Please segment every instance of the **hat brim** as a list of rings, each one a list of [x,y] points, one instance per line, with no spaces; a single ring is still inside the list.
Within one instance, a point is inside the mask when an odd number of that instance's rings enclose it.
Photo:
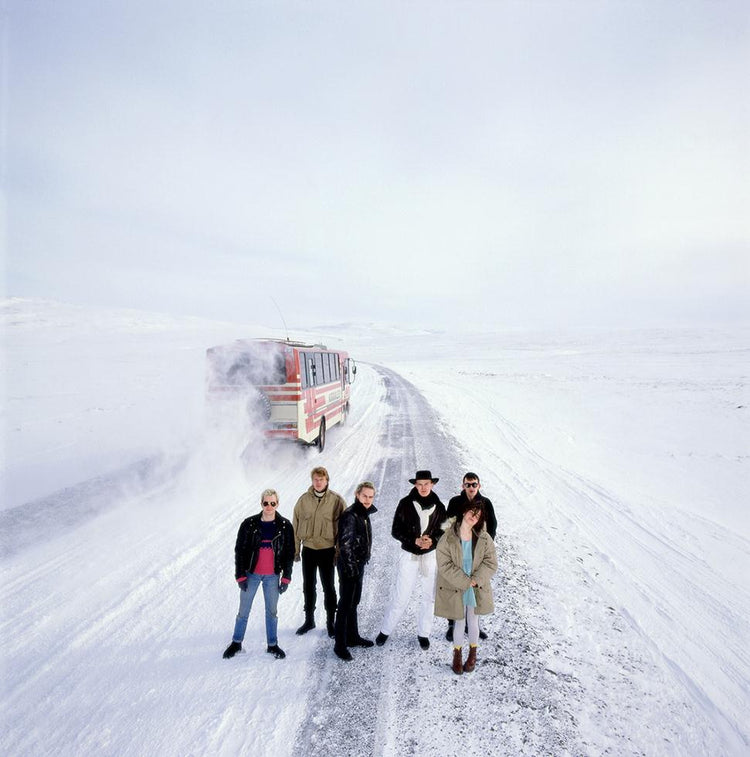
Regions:
[[[421,479],[416,479],[412,478],[414,479],[408,479],[409,482],[414,485],[414,483],[415,485],[417,480],[423,480]],[[439,480],[439,478],[432,478],[430,479],[433,484],[437,483]]]

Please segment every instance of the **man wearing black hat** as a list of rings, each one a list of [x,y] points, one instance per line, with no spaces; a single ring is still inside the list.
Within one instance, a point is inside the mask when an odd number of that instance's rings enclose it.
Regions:
[[[439,479],[433,478],[430,470],[419,470],[409,482],[415,486],[397,505],[392,526],[392,536],[401,543],[395,582],[391,598],[386,610],[376,642],[378,646],[383,646],[401,618],[418,581],[421,587],[421,597],[417,617],[417,635],[420,646],[424,649],[429,649],[429,637],[433,622],[436,569],[435,549],[442,532],[442,525],[446,518],[446,508],[432,489]]]

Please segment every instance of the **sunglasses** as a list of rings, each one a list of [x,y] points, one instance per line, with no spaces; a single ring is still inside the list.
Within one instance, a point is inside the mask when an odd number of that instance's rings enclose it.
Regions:
[[[479,486],[479,482],[465,482],[464,485],[465,488],[476,488]]]
[[[265,507],[277,507],[278,503],[277,502],[267,501],[263,501],[262,504]]]

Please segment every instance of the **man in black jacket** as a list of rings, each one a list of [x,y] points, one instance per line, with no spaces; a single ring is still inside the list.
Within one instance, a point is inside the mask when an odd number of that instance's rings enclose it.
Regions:
[[[277,607],[279,595],[286,590],[291,580],[295,552],[294,533],[291,522],[277,512],[279,501],[278,493],[273,489],[265,489],[261,496],[261,512],[244,520],[238,531],[235,547],[235,579],[240,590],[240,603],[231,643],[224,652],[223,657],[229,659],[242,649],[249,614],[258,588],[262,585],[264,596],[267,651],[277,659],[283,659],[286,653],[278,646],[277,631]]]
[[[337,550],[336,562],[339,578],[339,596],[335,624],[335,641],[334,652],[342,660],[349,661],[353,659],[348,647],[372,647],[374,642],[359,635],[357,610],[361,598],[364,568],[371,556],[372,533],[369,515],[378,510],[373,505],[375,489],[371,482],[365,480],[356,487],[355,502],[342,513],[338,521]]]
[[[485,524],[490,537],[494,540],[497,528],[497,521],[493,506],[491,501],[480,493],[481,485],[480,480],[477,474],[472,472],[468,472],[463,476],[462,486],[462,490],[460,494],[451,498],[448,505],[447,512],[447,517],[461,517],[467,503],[476,501],[482,503],[485,513]]]
[[[447,512],[448,518],[461,518],[467,504],[471,502],[477,502],[483,505],[485,516],[485,526],[490,537],[494,540],[497,528],[497,521],[492,502],[487,498],[480,494],[481,484],[478,475],[472,472],[468,472],[463,476],[462,485],[462,490],[460,494],[451,498],[448,505]],[[446,635],[447,641],[453,641],[454,620],[449,620]],[[480,639],[487,639],[487,634],[480,628]]]
[[[418,581],[421,586],[421,599],[417,614],[417,639],[423,650],[430,647],[429,637],[433,622],[436,573],[436,562],[435,549],[442,532],[442,526],[446,518],[446,508],[432,489],[439,479],[433,478],[430,470],[419,470],[411,481],[415,488],[397,504],[392,527],[392,535],[401,545],[392,597],[386,610],[376,642],[378,646],[383,646],[403,615]]]

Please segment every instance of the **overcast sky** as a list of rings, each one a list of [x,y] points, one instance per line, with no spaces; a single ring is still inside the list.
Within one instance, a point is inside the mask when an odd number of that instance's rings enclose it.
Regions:
[[[750,108],[750,4],[746,1],[592,1],[266,2],[119,0],[6,0],[2,45],[2,122],[7,228],[4,241],[5,293],[280,326],[272,295],[291,327],[356,320],[442,328],[463,324],[485,328],[575,325],[689,325],[750,321]]]

